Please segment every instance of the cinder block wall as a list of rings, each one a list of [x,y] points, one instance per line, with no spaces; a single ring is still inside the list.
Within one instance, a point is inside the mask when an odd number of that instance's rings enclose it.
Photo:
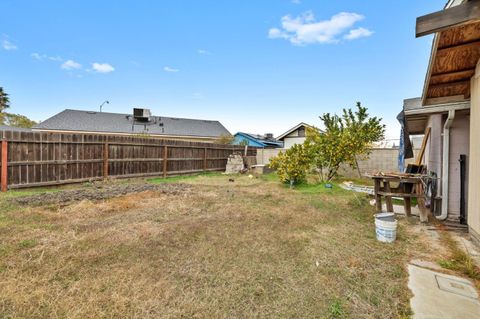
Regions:
[[[368,158],[368,159],[358,161],[360,173],[363,175],[368,174],[374,173],[379,171],[386,172],[399,172],[398,165],[398,156],[399,150],[390,148],[376,148],[371,150],[372,151]],[[346,177],[358,177],[358,171],[352,169],[347,165],[343,165],[340,170],[339,174]],[[414,163],[415,159],[407,159],[405,162],[405,168],[409,163]],[[419,150],[415,148],[414,152],[415,158]]]
[[[387,172],[398,172],[398,149],[374,148],[367,160],[359,160],[359,165],[360,171],[363,175],[380,171]],[[268,164],[270,158],[276,156],[281,151],[285,151],[282,149],[257,149],[257,164]],[[350,177],[358,177],[357,170],[352,170],[348,165],[343,165],[339,173],[343,176]],[[410,163],[414,163],[414,159],[410,159],[406,161],[405,166]],[[418,154],[418,148],[414,152],[415,156]]]

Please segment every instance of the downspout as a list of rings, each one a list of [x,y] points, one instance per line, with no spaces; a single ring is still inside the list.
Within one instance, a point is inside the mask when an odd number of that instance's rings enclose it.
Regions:
[[[450,132],[450,128],[455,117],[455,110],[449,110],[448,116],[446,121],[444,125],[443,138],[443,143],[442,176],[442,200],[441,215],[436,217],[437,219],[442,220],[446,220],[448,216],[449,192],[449,168]]]

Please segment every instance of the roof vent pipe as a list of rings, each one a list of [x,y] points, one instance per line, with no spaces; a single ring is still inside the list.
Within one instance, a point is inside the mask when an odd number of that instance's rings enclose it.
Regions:
[[[455,117],[455,110],[449,110],[448,116],[446,121],[444,125],[443,138],[443,148],[442,171],[442,198],[441,215],[435,217],[441,221],[447,219],[448,215],[449,193],[449,167],[450,135],[450,128],[452,124]]]

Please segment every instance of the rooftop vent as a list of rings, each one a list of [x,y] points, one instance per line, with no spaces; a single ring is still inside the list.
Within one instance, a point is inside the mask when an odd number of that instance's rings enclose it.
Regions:
[[[272,133],[266,133],[265,135],[265,139],[269,140],[273,140],[274,137]]]
[[[138,108],[134,108],[133,111],[133,115],[135,120],[140,121],[149,121],[151,116],[151,113],[149,109]]]

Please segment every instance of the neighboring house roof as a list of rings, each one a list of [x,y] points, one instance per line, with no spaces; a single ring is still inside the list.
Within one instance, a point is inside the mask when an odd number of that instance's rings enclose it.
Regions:
[[[28,128],[23,128],[10,126],[4,125],[0,125],[0,131],[8,130],[9,131],[27,132],[32,132],[32,129]]]
[[[34,127],[34,130],[78,131],[87,132],[120,133],[118,134],[144,134],[174,136],[201,137],[218,137],[222,135],[230,135],[229,131],[218,121],[152,116],[148,122],[133,121],[133,116],[129,114],[84,111],[67,109],[42,122]]]
[[[241,136],[254,142],[257,143],[263,147],[283,147],[283,143],[282,142],[275,139],[270,139],[263,135],[253,134],[241,132],[235,133],[235,137],[240,136]]]
[[[308,128],[314,128],[314,127],[310,125],[303,122],[300,123],[294,127],[290,129],[281,135],[277,137],[277,140],[282,140],[290,134],[303,126],[303,127]]]

